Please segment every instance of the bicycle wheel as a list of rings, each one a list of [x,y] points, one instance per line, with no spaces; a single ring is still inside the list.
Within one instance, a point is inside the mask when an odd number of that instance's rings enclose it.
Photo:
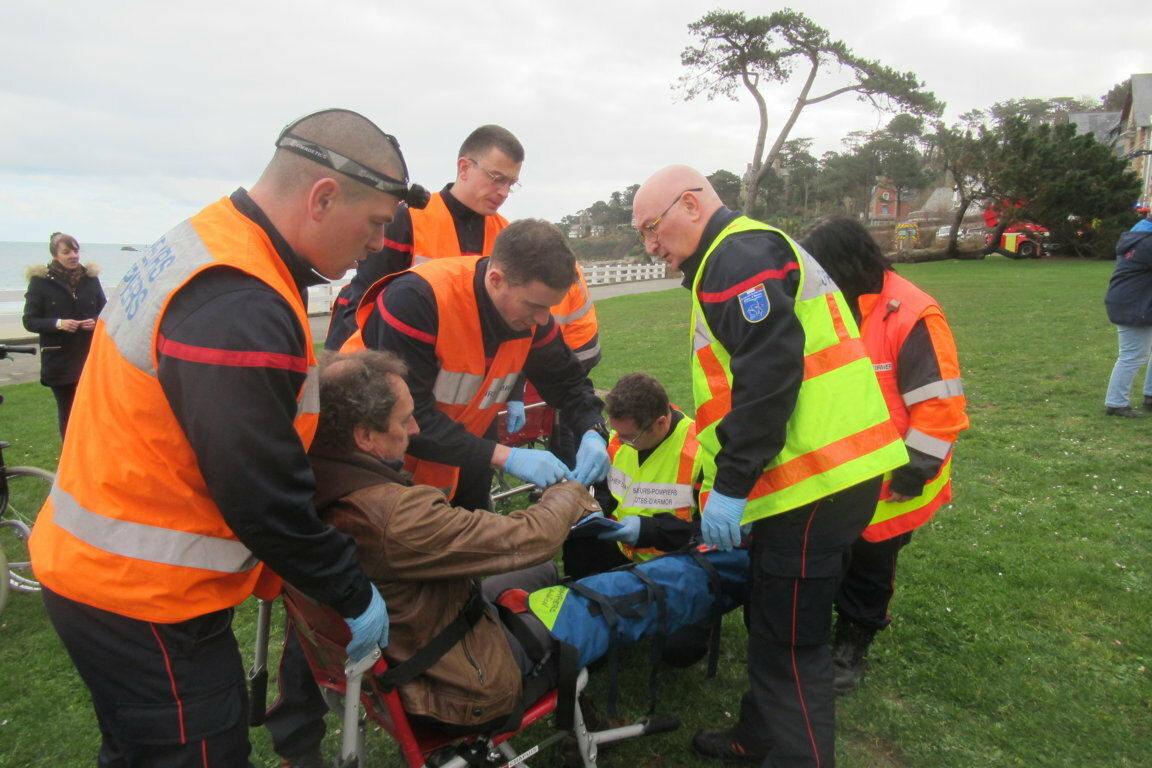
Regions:
[[[9,580],[6,578],[0,578],[0,613],[2,613],[7,604],[9,593]],[[7,559],[2,548],[0,550],[0,574],[7,572]]]
[[[0,545],[8,561],[8,582],[13,590],[25,592],[39,591],[40,585],[33,577],[27,543],[33,523],[51,490],[54,479],[53,473],[34,467],[10,467],[5,471],[8,490],[7,503],[0,514]]]

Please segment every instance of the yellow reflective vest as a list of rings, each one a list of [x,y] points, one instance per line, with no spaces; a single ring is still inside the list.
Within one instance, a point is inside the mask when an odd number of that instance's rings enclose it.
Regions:
[[[701,260],[693,285],[693,312],[691,320],[693,390],[703,467],[702,506],[715,481],[716,457],[721,448],[716,429],[731,408],[732,378],[729,354],[708,326],[699,297],[700,286],[709,258],[723,240],[734,233],[755,230],[776,232],[790,244],[801,275],[793,309],[804,330],[804,374],[795,407],[788,423],[785,446],[767,465],[750,493],[742,522],[746,523],[794,509],[879,475],[907,462],[907,452],[890,418],[870,361],[865,352],[855,322],[839,290],[815,260],[781,231],[743,216],[732,221],[711,244]]]
[[[694,504],[693,485],[700,468],[699,445],[694,421],[685,415],[643,463],[639,464],[639,452],[633,447],[622,443],[613,431],[609,441],[608,451],[612,464],[607,477],[608,490],[619,503],[613,515],[618,520],[631,515],[650,516],[657,513],[671,513],[687,522],[691,522]],[[662,552],[655,548],[637,549],[621,543],[624,554],[637,561],[644,561]]]

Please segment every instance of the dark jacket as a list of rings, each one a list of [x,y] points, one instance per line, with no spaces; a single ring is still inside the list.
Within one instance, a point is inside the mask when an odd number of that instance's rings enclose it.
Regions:
[[[478,577],[503,573],[547,562],[559,549],[571,526],[589,511],[600,508],[583,487],[570,481],[545,490],[540,502],[527,509],[503,515],[451,506],[441,492],[429,486],[409,484],[407,476],[362,453],[328,454],[314,448],[311,457],[317,484],[316,504],[324,520],[356,541],[358,559],[386,602],[391,624],[385,656],[391,663],[403,662],[424,646],[460,613]],[[503,628],[491,606],[463,639],[425,673],[399,689],[406,712],[443,722],[473,727],[508,715],[521,700],[522,677]]]
[[[1152,326],[1152,230],[1138,229],[1124,233],[1119,239],[1116,248],[1117,260],[1105,298],[1105,302],[1109,319],[1113,324],[1129,326]]]
[[[96,318],[107,301],[97,275],[99,271],[95,265],[81,265],[86,271],[74,294],[64,278],[44,265],[30,266],[26,272],[29,282],[25,298],[23,325],[27,331],[39,334],[41,361],[41,383],[47,386],[59,386],[77,383],[89,352],[93,336],[92,332],[83,330],[70,333],[56,329],[57,319],[87,320]]]

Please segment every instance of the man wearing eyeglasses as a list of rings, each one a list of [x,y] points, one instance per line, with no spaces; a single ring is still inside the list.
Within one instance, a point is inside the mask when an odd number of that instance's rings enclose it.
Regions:
[[[338,277],[383,242],[384,226],[411,189],[397,142],[360,114],[327,109],[289,124],[276,142],[277,151],[255,186],[218,200],[167,233],[132,267],[98,321],[51,497],[41,512],[30,542],[33,566],[44,588],[45,609],[91,694],[102,738],[98,766],[250,766],[244,671],[231,625],[233,608],[253,594],[269,597],[279,592],[278,574],[345,617],[352,633],[348,654],[359,659],[387,641],[388,615],[382,599],[357,562],[353,541],[321,521],[313,507],[314,477],[305,453],[318,425],[317,370],[303,296],[308,286]]]
[[[701,755],[719,760],[760,762],[776,766],[833,766],[835,713],[831,656],[828,646],[833,602],[849,550],[870,520],[882,473],[908,461],[848,307],[825,271],[783,232],[727,209],[703,175],[687,166],[670,166],[651,176],[634,195],[634,222],[648,251],[684,273],[684,285],[692,290],[691,361],[698,436],[703,468],[701,532],[704,543],[727,550],[741,543],[742,526],[751,526],[751,584],[747,607],[749,692],[742,698],[739,721],[731,729],[697,731],[692,746]]]
[[[490,256],[495,237],[509,222],[498,212],[513,191],[520,189],[519,177],[525,154],[522,144],[510,131],[498,125],[484,125],[473,131],[461,145],[456,163],[457,178],[431,197],[428,206],[421,211],[414,211],[405,206],[400,207],[393,222],[387,227],[383,247],[362,262],[351,282],[341,290],[334,307],[324,348],[337,351],[356,329],[356,307],[367,289],[380,278],[432,259],[470,255]]]

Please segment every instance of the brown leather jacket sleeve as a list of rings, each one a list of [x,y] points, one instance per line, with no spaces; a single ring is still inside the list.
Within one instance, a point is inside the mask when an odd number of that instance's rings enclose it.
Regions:
[[[546,490],[539,504],[504,515],[482,510],[473,511],[451,506],[440,492],[428,486],[382,485],[356,492],[330,509],[328,522],[356,540],[360,561],[372,580],[412,581],[485,576],[533,566],[553,558],[572,526],[588,512],[600,509],[594,498],[577,482],[565,482]]]

